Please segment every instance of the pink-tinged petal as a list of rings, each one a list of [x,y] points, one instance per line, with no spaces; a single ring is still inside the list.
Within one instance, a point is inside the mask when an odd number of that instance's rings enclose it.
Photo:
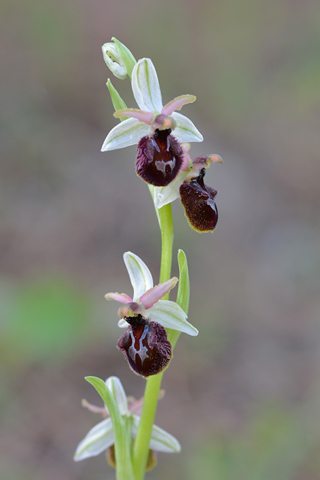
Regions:
[[[107,418],[110,416],[105,406],[103,407],[99,407],[89,403],[86,399],[82,399],[81,404],[84,408],[86,408],[90,411],[94,413],[98,413],[102,415],[103,418]]]
[[[160,87],[156,71],[154,66],[151,60],[147,58],[142,58],[135,65],[132,72],[132,86],[133,94],[137,103],[141,110],[149,111],[155,113],[160,113],[163,106]]]
[[[190,143],[186,143],[182,145],[182,147],[184,156],[183,157],[183,163],[181,169],[182,171],[187,172],[192,164],[192,159],[190,153],[189,155],[189,151],[191,147]]]
[[[171,101],[166,104],[162,109],[161,113],[165,114],[166,115],[171,115],[171,113],[177,110],[180,110],[185,104],[192,103],[196,100],[196,96],[187,94],[175,98]]]
[[[178,282],[178,278],[174,277],[167,281],[156,286],[150,289],[141,296],[140,299],[141,304],[147,309],[151,308],[151,307],[168,293],[169,293],[171,289],[175,287],[176,283]]]
[[[217,155],[218,154],[214,154],[212,155],[208,158],[208,162],[209,161],[213,163],[219,163],[223,164],[223,160],[222,160],[221,156]]]
[[[128,402],[129,406],[128,406],[130,413],[134,414],[138,416],[142,416],[141,415],[144,399],[144,397],[143,397],[138,400],[136,400],[132,397],[128,397]],[[163,389],[162,388],[159,392],[158,399],[159,400],[163,398],[165,394],[165,390]]]
[[[138,119],[141,122],[143,122],[149,125],[151,124],[154,117],[154,114],[151,112],[147,112],[142,110],[130,108],[118,110],[113,114],[115,118],[125,117],[129,117]]]
[[[125,304],[132,303],[133,301],[133,299],[126,294],[124,293],[120,293],[122,294],[115,292],[116,293],[110,292],[105,295],[105,298],[108,300],[114,300],[121,303]]]

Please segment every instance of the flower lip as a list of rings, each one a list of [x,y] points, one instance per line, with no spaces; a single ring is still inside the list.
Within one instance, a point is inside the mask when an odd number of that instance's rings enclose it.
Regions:
[[[199,157],[194,160],[194,164],[187,178],[181,185],[179,191],[182,204],[184,208],[186,217],[192,229],[196,230],[198,233],[213,231],[218,221],[218,211],[214,199],[217,194],[217,190],[205,185],[204,182],[204,178],[206,170],[210,163],[210,157]]]
[[[146,182],[155,186],[165,186],[172,182],[178,174],[183,164],[183,151],[178,141],[170,134],[172,130],[168,129],[158,130],[157,128],[153,136],[145,136],[139,141],[136,165],[137,174]]]
[[[132,370],[136,373],[145,377],[159,373],[169,364],[172,354],[171,345],[167,338],[167,334],[164,328],[159,324],[155,322],[150,322],[139,314],[132,317],[126,317],[129,326],[119,340],[117,345],[120,350],[122,350]]]

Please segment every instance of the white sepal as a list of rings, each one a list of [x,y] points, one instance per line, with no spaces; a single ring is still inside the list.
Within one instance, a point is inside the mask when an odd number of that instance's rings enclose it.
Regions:
[[[183,182],[187,176],[188,172],[184,171],[180,171],[176,177],[168,186],[164,187],[154,187],[154,203],[156,208],[158,209],[167,204],[171,203],[179,197],[179,190],[180,186]]]
[[[122,148],[133,145],[138,143],[141,138],[147,134],[148,130],[148,125],[139,121],[138,119],[134,118],[128,118],[114,127],[109,133],[106,138],[102,146],[101,151],[107,151]]]
[[[176,127],[172,133],[173,136],[177,138],[180,143],[191,142],[203,142],[203,136],[195,126],[191,120],[185,116],[177,112],[173,112],[171,115],[176,121]]]
[[[124,389],[121,382],[119,378],[115,376],[111,376],[104,382],[111,392],[118,406],[121,415],[129,415],[129,413],[127,399]]]
[[[125,252],[123,256],[124,260],[130,279],[134,291],[133,296],[133,300],[138,301],[141,296],[148,290],[153,287],[153,280],[152,275],[150,271],[144,262],[136,255],[131,252]]]
[[[180,452],[181,448],[180,444],[177,439],[167,432],[156,425],[153,425],[152,430],[150,443],[149,448],[154,451],[165,452],[169,453]],[[135,437],[137,433],[138,425],[139,425],[140,417],[133,415],[132,435]]]
[[[168,328],[186,333],[192,336],[197,336],[199,332],[196,328],[187,321],[187,316],[180,306],[176,303],[172,301],[168,300],[160,300],[148,311],[148,318],[150,321],[154,321],[162,325],[163,327]]]
[[[112,424],[111,417],[102,421],[93,427],[79,444],[74,455],[74,461],[80,461],[89,457],[95,456],[106,450],[109,447],[115,443],[114,432]]]
[[[140,109],[143,110],[155,113],[160,113],[163,106],[161,92],[157,74],[154,66],[152,62],[149,58],[143,58],[137,62],[132,71],[132,88],[135,99]]]

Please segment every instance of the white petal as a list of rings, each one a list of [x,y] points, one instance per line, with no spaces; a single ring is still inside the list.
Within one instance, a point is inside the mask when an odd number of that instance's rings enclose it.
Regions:
[[[112,129],[107,136],[102,146],[101,151],[106,151],[113,150],[126,147],[132,145],[137,144],[141,138],[147,134],[148,130],[148,125],[134,118],[130,118],[121,122]]]
[[[144,262],[136,255],[131,252],[126,252],[123,256],[124,260],[130,279],[134,291],[133,298],[134,301],[138,301],[141,296],[148,290],[153,287],[153,279],[150,271]]]
[[[192,336],[198,335],[198,330],[186,320],[187,316],[180,306],[176,303],[172,301],[168,300],[159,300],[152,308],[148,310],[148,318],[150,321],[154,321],[162,325],[163,327],[168,328],[186,333]]]
[[[128,415],[129,413],[127,399],[124,389],[121,382],[119,378],[115,376],[110,376],[105,382],[107,387],[108,387],[112,394],[119,408],[121,415]]]
[[[136,63],[132,73],[132,88],[135,99],[141,110],[144,110],[160,114],[162,107],[162,100],[160,86],[155,68],[151,60],[147,58],[143,58]]]
[[[179,190],[180,186],[187,176],[188,172],[184,171],[180,171],[176,177],[168,186],[164,187],[154,187],[154,203],[156,208],[160,208],[168,203],[172,203],[175,199],[179,198]]]
[[[167,432],[156,425],[153,425],[149,447],[151,450],[170,453],[179,452],[181,451],[181,447],[177,439]],[[137,415],[133,415],[132,436],[135,437],[136,435],[140,419]]]
[[[175,119],[177,123],[176,127],[172,133],[174,137],[178,138],[178,141],[182,143],[187,142],[199,142],[203,141],[203,136],[191,121],[191,120],[177,112],[173,112],[171,116]]]
[[[102,421],[93,427],[79,444],[74,455],[74,460],[79,461],[89,457],[95,456],[99,454],[105,450],[109,447],[114,444],[114,433],[111,418],[109,418]]]

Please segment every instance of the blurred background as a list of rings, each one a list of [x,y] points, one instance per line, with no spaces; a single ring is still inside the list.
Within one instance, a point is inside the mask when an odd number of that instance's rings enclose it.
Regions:
[[[182,109],[204,134],[205,142],[192,145],[191,156],[217,152],[225,164],[211,166],[205,182],[219,191],[217,201],[220,217],[215,233],[200,235],[190,230],[179,202],[174,202],[175,252],[182,247],[188,256],[191,280],[190,321],[201,330],[196,339],[181,335],[170,369],[166,372],[163,385],[167,395],[159,402],[156,423],[180,439],[183,451],[178,455],[159,455],[159,466],[147,476],[155,480],[210,478],[221,480],[320,480],[320,307],[319,190],[320,166],[320,9],[317,0],[197,0],[90,0],[31,0],[24,2],[1,0],[0,15],[1,96],[0,257],[0,480],[58,480],[114,479],[114,471],[106,465],[104,455],[75,464],[72,459],[76,445],[99,419],[81,407],[81,397],[97,404],[100,399],[83,377],[119,375],[127,392],[140,399],[146,381],[133,375],[115,345],[120,334],[116,319],[117,304],[104,302],[104,294],[109,291],[132,291],[121,256],[127,249],[139,254],[158,278],[160,240],[157,222],[146,185],[135,174],[135,147],[107,153],[99,153],[105,136],[116,123],[105,83],[110,75],[101,55],[101,45],[115,36],[131,49],[136,58],[151,57],[158,72],[164,103],[183,93],[197,94],[197,102]],[[134,106],[129,81],[111,80],[129,106]],[[176,259],[172,271],[177,274]]]

